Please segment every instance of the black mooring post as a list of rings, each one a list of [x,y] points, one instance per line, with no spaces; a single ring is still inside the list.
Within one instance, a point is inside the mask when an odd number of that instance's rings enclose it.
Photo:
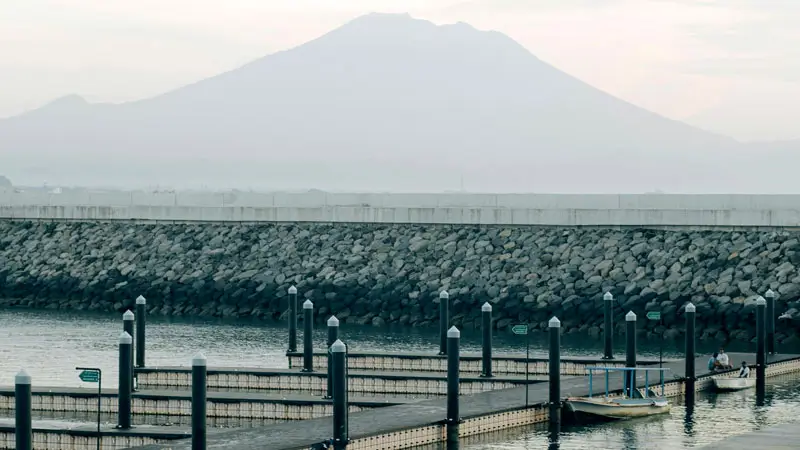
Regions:
[[[561,419],[561,396],[560,373],[561,360],[560,351],[560,333],[561,323],[559,319],[553,316],[548,323],[550,337],[549,354],[549,420],[552,425],[558,424],[560,427]],[[526,384],[526,389],[530,388]]]
[[[439,297],[440,341],[440,348],[439,355],[447,355],[447,335],[449,324],[449,296],[448,291],[444,290],[440,292]]]
[[[136,298],[136,345],[135,349],[136,353],[136,367],[145,367],[145,351],[146,317],[146,299],[141,295]]]
[[[338,340],[339,330],[339,321],[335,316],[331,316],[327,322],[328,332],[326,345],[327,344],[327,388],[324,398],[329,399],[333,397],[333,373],[332,358],[331,345]]]
[[[459,424],[460,420],[459,403],[459,374],[460,352],[460,331],[454,326],[447,331],[447,407],[446,430],[446,448],[449,450],[458,450],[459,446]]]
[[[629,311],[625,316],[626,322],[626,368],[635,368],[637,365],[636,330],[636,324],[637,316],[633,311]],[[629,397],[633,397],[636,386],[636,376],[626,371],[625,376],[626,384]]]
[[[297,306],[297,289],[295,286],[291,286],[288,290],[289,314],[289,321],[288,325],[289,331],[289,339],[287,353],[293,352],[297,352],[297,313],[298,315]]]
[[[128,333],[122,332],[119,339],[119,358],[118,413],[118,429],[131,429],[132,401],[131,387],[132,385],[132,372],[131,368],[132,338]]]
[[[603,359],[613,359],[613,296],[610,292],[606,292],[603,297],[604,311],[604,354]]]
[[[482,370],[481,377],[492,377],[492,336],[493,332],[492,325],[492,307],[487,301],[481,306],[482,316]]]
[[[694,392],[695,388],[696,372],[695,364],[696,360],[695,336],[696,314],[696,308],[692,303],[688,303],[685,308],[686,333],[685,340],[685,392]]]
[[[203,353],[199,353],[192,358],[192,395],[191,404],[192,450],[206,450],[207,441],[207,360]]]
[[[756,371],[757,377],[756,381],[757,395],[762,395],[765,391],[766,357],[766,334],[765,319],[766,301],[763,297],[759,297],[756,302],[756,328],[757,340],[756,365],[757,363]]]
[[[135,346],[135,340],[133,339],[134,333],[134,321],[135,317],[132,311],[128,310],[123,314],[123,331],[128,334],[132,338],[131,349],[132,349],[131,354],[131,391],[135,390],[135,388],[133,380],[135,380],[134,361],[134,354],[133,350]]]
[[[347,347],[341,340],[337,340],[330,346],[331,357],[333,369],[333,446],[334,450],[342,450],[346,449],[348,442],[348,410],[347,381]]]
[[[307,300],[303,303],[304,319],[303,354],[303,372],[313,372],[313,302]]]
[[[766,352],[769,354],[775,354],[776,352],[775,313],[775,307],[776,293],[770,289],[765,293],[766,301]]]
[[[18,450],[32,450],[32,411],[31,376],[23,369],[15,375],[15,448]]]

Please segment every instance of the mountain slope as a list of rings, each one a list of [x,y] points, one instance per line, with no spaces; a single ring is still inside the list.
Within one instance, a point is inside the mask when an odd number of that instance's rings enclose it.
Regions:
[[[524,191],[600,192],[661,190],[713,190],[740,182],[734,172],[711,171],[723,157],[728,165],[735,164],[744,148],[733,140],[672,121],[612,97],[540,61],[513,40],[499,33],[478,31],[466,24],[439,26],[404,15],[369,14],[297,48],[267,56],[242,67],[150,99],[118,105],[91,105],[71,97],[24,115],[0,121],[0,163],[14,179],[45,177],[52,183],[88,184],[99,183],[166,184],[376,190],[437,190],[458,188],[462,179],[469,190]]]

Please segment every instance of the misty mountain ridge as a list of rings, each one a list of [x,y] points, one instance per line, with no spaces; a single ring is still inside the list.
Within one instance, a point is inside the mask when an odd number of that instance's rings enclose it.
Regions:
[[[765,181],[742,176],[762,162],[751,146],[662,117],[609,95],[546,64],[510,38],[495,31],[480,31],[464,23],[440,26],[402,14],[368,14],[305,44],[258,59],[242,67],[151,98],[122,104],[90,104],[77,95],[65,96],[39,109],[0,122],[0,165],[11,178],[26,183],[41,177],[53,184],[161,185],[354,190],[437,191],[458,188],[462,180],[468,190],[506,192],[643,192],[658,188],[668,191],[734,192],[765,188]]]

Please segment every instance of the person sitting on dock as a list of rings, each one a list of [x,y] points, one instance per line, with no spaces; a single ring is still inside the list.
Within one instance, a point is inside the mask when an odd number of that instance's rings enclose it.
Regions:
[[[749,377],[750,371],[749,367],[745,361],[742,361],[742,362],[738,377],[741,378],[745,378]]]
[[[732,369],[733,367],[730,363],[728,356],[724,351],[724,349],[720,348],[717,359],[719,366],[717,366],[721,369]]]

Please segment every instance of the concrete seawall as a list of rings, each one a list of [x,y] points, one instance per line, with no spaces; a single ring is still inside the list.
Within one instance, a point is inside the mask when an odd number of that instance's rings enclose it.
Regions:
[[[162,222],[290,222],[509,225],[667,228],[671,227],[693,229],[716,228],[743,228],[747,229],[800,227],[800,195],[672,195],[650,194],[592,195],[527,194],[356,194],[319,192],[297,193],[157,193],[139,192],[63,194],[49,194],[0,192],[0,219],[31,220],[78,220]]]

